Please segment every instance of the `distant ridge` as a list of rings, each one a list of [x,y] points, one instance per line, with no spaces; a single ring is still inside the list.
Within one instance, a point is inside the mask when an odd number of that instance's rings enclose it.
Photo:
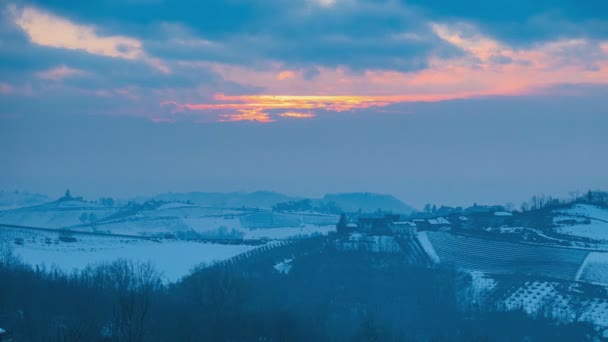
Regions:
[[[360,210],[363,212],[373,212],[379,209],[385,211],[390,211],[401,214],[409,214],[413,212],[414,208],[404,203],[392,195],[365,192],[363,193],[348,193],[328,194],[323,197],[323,201],[328,203],[332,202],[346,212],[355,212]]]
[[[324,204],[332,203],[346,212],[355,212],[360,210],[364,212],[373,212],[379,209],[404,214],[408,214],[414,211],[412,207],[408,205],[391,195],[366,192],[360,193],[348,193],[326,194],[322,199],[309,198],[290,196],[275,192],[269,191],[258,191],[250,193],[240,192],[223,193],[215,192],[166,193],[157,195],[147,199],[171,202],[190,202],[197,205],[224,208],[237,208],[241,207],[256,208],[271,208],[276,204],[310,199],[313,203]],[[143,198],[137,198],[139,202]]]
[[[17,208],[33,206],[49,202],[50,198],[45,195],[20,191],[0,191],[0,210],[8,210]]]
[[[256,208],[270,208],[278,203],[301,200],[303,198],[293,197],[278,193],[269,191],[257,191],[252,193],[238,192],[225,193],[215,192],[210,192],[166,193],[157,195],[148,199],[171,202],[185,202],[189,201],[196,205],[223,208],[237,208],[241,207]]]

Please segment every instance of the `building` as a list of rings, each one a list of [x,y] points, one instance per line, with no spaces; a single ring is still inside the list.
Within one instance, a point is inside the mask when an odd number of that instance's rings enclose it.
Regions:
[[[400,221],[396,222],[393,222],[390,226],[391,230],[393,234],[399,236],[408,237],[416,235],[417,231],[417,227],[415,223],[410,221]]]
[[[452,214],[448,217],[447,218],[450,222],[452,227],[456,229],[461,229],[466,228],[468,227],[469,219],[465,216],[464,215],[455,213],[456,214]]]
[[[513,222],[513,214],[510,212],[504,211],[486,212],[479,212],[471,213],[468,217],[469,225],[468,223],[467,227],[472,228],[486,228],[491,227],[512,226]]]
[[[399,221],[401,215],[393,214],[375,214],[373,215],[360,216],[358,220],[358,230],[363,233],[377,235],[388,235],[392,233],[392,228],[393,223]]]
[[[447,229],[451,228],[451,224],[446,218],[442,217],[438,217],[431,219],[427,220],[429,224],[429,226],[431,230],[447,230]]]

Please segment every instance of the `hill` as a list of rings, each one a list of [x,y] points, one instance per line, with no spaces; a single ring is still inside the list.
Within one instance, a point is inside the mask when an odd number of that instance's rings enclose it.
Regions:
[[[598,241],[608,241],[608,208],[589,204],[575,204],[567,208],[554,210],[553,222],[558,233],[586,238]]]
[[[0,210],[6,210],[37,205],[48,202],[50,200],[47,196],[39,194],[17,191],[0,191]]]
[[[355,212],[360,210],[364,212],[373,212],[379,209],[386,211],[391,211],[395,213],[406,214],[411,214],[415,209],[391,195],[365,192],[366,193],[352,193],[328,194],[323,197],[323,201],[328,203],[332,202],[346,212]]]
[[[252,193],[238,192],[227,193],[211,192],[201,192],[175,193],[171,192],[157,195],[146,199],[169,202],[190,202],[195,205],[222,208],[239,208],[243,207],[254,208],[270,208],[278,203],[300,200],[300,198],[289,196],[274,192],[266,191],[257,191]]]

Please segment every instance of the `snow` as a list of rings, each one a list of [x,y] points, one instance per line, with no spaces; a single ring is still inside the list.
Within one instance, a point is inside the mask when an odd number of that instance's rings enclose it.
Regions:
[[[48,197],[44,195],[38,194],[19,191],[0,191],[0,210],[7,210],[37,205],[50,201]]]
[[[439,257],[436,252],[426,233],[427,232],[420,232],[416,235],[422,247],[427,254],[434,263],[439,263],[440,261]]]
[[[552,221],[557,225],[556,231],[563,234],[572,235],[597,240],[604,240],[608,241],[608,209],[592,205],[582,204],[578,204],[569,209],[556,210],[556,215]],[[567,225],[570,222],[576,223],[571,225]]]
[[[532,315],[537,314],[545,310],[549,310],[548,313],[564,322],[569,322],[575,319],[590,322],[596,325],[605,327],[608,326],[608,315],[605,314],[608,307],[608,302],[603,298],[588,296],[581,291],[580,284],[575,283],[571,284],[567,290],[561,289],[559,283],[542,281],[535,281],[531,282],[527,282],[504,300],[503,304],[507,310],[516,310],[521,309],[528,314]]]
[[[581,280],[588,281],[594,283],[604,284],[608,285],[608,253],[596,252],[591,252],[587,257],[585,261],[584,266],[581,271],[580,278]]]
[[[115,213],[116,209],[104,207],[96,204],[82,201],[71,200],[69,201],[64,201],[48,203],[42,205],[0,212],[0,223],[45,228],[63,228],[83,224],[80,219],[83,214],[89,215],[93,214],[97,219],[101,219]]]
[[[53,233],[40,233],[20,232],[14,229],[11,235],[2,230],[0,241],[10,242],[16,255],[24,262],[33,266],[43,266],[50,267],[54,266],[65,271],[81,270],[90,265],[111,262],[120,258],[140,262],[151,261],[157,269],[163,273],[166,280],[172,282],[176,281],[190,272],[192,268],[202,263],[208,264],[227,259],[256,247],[247,245],[228,245],[204,243],[189,241],[163,240],[157,241],[126,238],[73,235],[78,241],[67,243],[58,240],[59,234]],[[16,237],[23,239],[23,245],[18,245],[13,242]]]
[[[274,264],[274,269],[278,271],[279,273],[284,274],[288,274],[290,271],[292,267],[292,263],[293,259],[286,259],[282,262],[278,263],[275,265]]]
[[[400,226],[416,227],[416,226],[413,222],[405,221],[400,221],[398,222],[394,222],[393,225]]]
[[[590,224],[583,224],[568,226],[562,226],[556,227],[556,231],[562,234],[571,235],[588,238],[596,240],[608,240],[608,223],[598,222],[593,222]]]
[[[438,217],[440,218],[437,218],[437,222],[440,224],[450,224],[450,222],[446,219],[442,217]]]
[[[499,211],[494,213],[495,216],[499,216],[506,217],[514,215],[510,212],[503,211]]]
[[[608,222],[608,209],[600,207],[594,205],[582,204],[576,204],[571,208],[563,210],[558,210],[557,213],[564,214],[570,216],[581,216],[591,218]]]
[[[170,203],[164,204],[158,207],[157,210],[162,210],[178,208],[182,208],[195,207],[195,206],[191,204],[187,204],[176,202],[172,202]]]
[[[277,239],[283,239],[305,237],[320,235],[325,235],[336,230],[336,226],[334,225],[319,226],[315,225],[304,225],[300,227],[285,227],[261,229],[244,230],[244,239],[258,239],[262,238]]]
[[[471,277],[471,289],[472,291],[470,299],[472,303],[479,303],[483,301],[483,298],[493,291],[497,286],[496,280],[488,276],[484,273],[479,271],[470,271],[469,273]]]
[[[472,279],[472,283],[473,287],[479,291],[491,291],[497,286],[497,282],[493,278],[489,277],[484,273],[479,271],[470,271],[469,273]]]

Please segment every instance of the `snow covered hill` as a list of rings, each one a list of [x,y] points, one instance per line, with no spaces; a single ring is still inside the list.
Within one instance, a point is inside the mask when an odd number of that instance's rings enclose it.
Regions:
[[[555,210],[553,221],[555,228],[558,233],[587,238],[600,241],[608,241],[608,208],[585,204],[576,204],[570,208]]]
[[[312,212],[276,212],[269,210],[247,209],[225,209],[182,203],[149,202],[144,204],[132,204],[122,207],[109,207],[77,199],[70,198],[26,208],[22,208],[0,212],[0,224],[51,229],[68,229],[73,231],[138,236],[159,237],[168,234],[180,238],[256,239],[266,238],[273,239],[281,239],[319,235],[334,231],[339,216]]]
[[[0,210],[7,210],[37,205],[45,203],[49,201],[48,197],[44,195],[19,191],[0,191]]]
[[[67,228],[92,222],[99,220],[111,215],[116,212],[115,208],[108,207],[78,199],[61,199],[56,201],[33,206],[4,211],[0,212],[0,223],[5,224],[49,228]]]
[[[139,202],[150,200],[173,202],[189,202],[196,205],[208,207],[225,208],[239,208],[243,207],[254,208],[265,208],[269,209],[276,204],[284,202],[299,200],[301,198],[288,196],[278,193],[267,191],[258,191],[249,193],[240,192],[228,193],[206,192],[172,193],[173,192],[156,195],[150,198],[136,198],[135,200]]]
[[[202,264],[212,264],[262,246],[213,244],[191,241],[167,240],[152,240],[131,238],[87,235],[76,234],[69,236],[62,233],[34,231],[30,230],[2,228],[0,232],[0,247],[9,247],[22,261],[35,267],[57,268],[67,272],[84,269],[85,267],[113,261],[119,259],[125,259],[138,262],[150,261],[162,273],[167,281],[173,282],[188,274],[196,266]]]

